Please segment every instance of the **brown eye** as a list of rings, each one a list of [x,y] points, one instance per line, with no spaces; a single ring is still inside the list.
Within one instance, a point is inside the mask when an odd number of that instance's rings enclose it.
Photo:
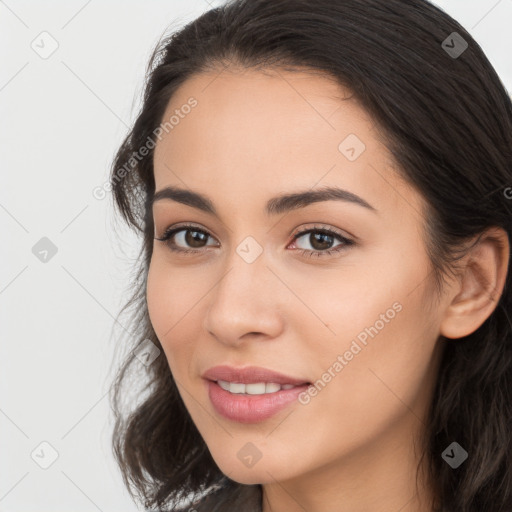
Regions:
[[[312,257],[322,257],[327,256],[345,251],[351,246],[355,245],[355,242],[347,238],[340,233],[330,228],[322,226],[314,226],[313,228],[301,231],[294,236],[294,244],[301,255]]]
[[[216,245],[207,243],[209,239],[214,240],[208,232],[199,229],[195,226],[182,226],[184,225],[174,228],[168,229],[161,238],[155,238],[158,240],[166,243],[171,250],[178,252],[201,252],[201,249],[210,245]]]
[[[298,233],[294,238],[295,242],[299,249],[303,249],[307,251],[325,251],[341,246],[351,245],[353,242],[340,234],[324,228],[325,229],[314,228],[316,229],[311,229]],[[303,238],[310,247],[301,247],[297,242],[297,241]],[[338,240],[338,244],[333,246],[333,245]]]

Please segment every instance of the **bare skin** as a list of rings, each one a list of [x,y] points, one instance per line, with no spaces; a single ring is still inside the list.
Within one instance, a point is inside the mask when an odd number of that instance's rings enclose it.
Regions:
[[[372,512],[432,512],[430,483],[420,477],[418,493],[414,482],[421,449],[419,442],[444,345],[439,336],[458,338],[475,331],[493,311],[504,286],[509,250],[507,234],[496,228],[471,252],[457,278],[449,279],[440,296],[434,290],[432,270],[424,245],[424,202],[420,194],[400,179],[369,115],[352,100],[340,101],[350,94],[324,76],[280,70],[273,74],[237,69],[204,73],[187,80],[170,100],[164,120],[194,96],[198,105],[156,144],[154,160],[156,191],[172,185],[209,196],[219,217],[167,198],[154,202],[155,237],[162,237],[166,229],[188,221],[209,236],[193,239],[194,229],[177,233],[172,239],[177,247],[197,253],[174,253],[166,242],[155,240],[147,286],[149,315],[185,404],[220,469],[232,479],[245,484],[264,484],[264,512]],[[202,372],[216,364],[263,367],[315,383],[330,369],[331,380],[306,403],[295,402],[268,420],[244,425],[219,415],[210,403]],[[304,190],[316,191],[328,186],[339,187],[359,196],[372,206],[373,210],[352,202],[332,200],[318,202],[276,215],[266,214],[265,205],[272,197]],[[309,234],[293,236],[312,227],[330,229],[355,243],[347,245],[335,235],[319,243]],[[344,357],[355,338],[368,328],[382,325],[356,355]],[[236,249],[249,236],[263,251],[249,264]],[[249,442],[256,447],[262,458],[250,468],[236,454]],[[353,162],[351,150],[339,145],[352,133],[366,146]],[[340,354],[345,362],[340,372],[333,365]]]

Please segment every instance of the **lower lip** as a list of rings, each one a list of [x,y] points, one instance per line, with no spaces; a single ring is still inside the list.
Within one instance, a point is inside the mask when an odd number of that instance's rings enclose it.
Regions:
[[[309,384],[306,384],[289,389],[261,395],[233,394],[223,389],[215,381],[207,381],[209,397],[216,411],[224,417],[230,420],[242,423],[255,423],[263,421],[271,417],[298,399],[299,394],[308,389]]]

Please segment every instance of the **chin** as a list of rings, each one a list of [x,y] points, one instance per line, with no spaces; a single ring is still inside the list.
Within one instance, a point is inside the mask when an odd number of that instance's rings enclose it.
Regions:
[[[288,479],[294,475],[284,474],[283,469],[286,469],[282,460],[270,460],[267,456],[267,460],[263,457],[251,466],[249,466],[238,458],[237,453],[233,454],[233,458],[226,458],[226,452],[219,457],[214,457],[215,462],[219,468],[227,477],[236,482],[247,485],[260,484],[265,484]]]

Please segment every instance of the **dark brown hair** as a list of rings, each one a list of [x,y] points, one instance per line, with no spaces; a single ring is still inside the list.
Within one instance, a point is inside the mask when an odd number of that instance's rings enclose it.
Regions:
[[[506,89],[478,44],[462,26],[439,8],[424,0],[234,0],[210,11],[160,41],[149,61],[141,111],[113,160],[110,182],[116,206],[126,221],[142,238],[131,297],[119,316],[126,313],[131,330],[128,348],[133,350],[146,338],[162,349],[150,323],[145,296],[146,281],[153,244],[154,226],[149,203],[155,190],[152,147],[144,158],[133,157],[155,134],[173,92],[192,75],[229,66],[248,68],[307,68],[334,78],[348,89],[373,118],[404,179],[421,193],[428,205],[426,246],[438,291],[442,288],[443,278],[455,268],[461,244],[494,225],[503,228],[511,239],[512,217],[512,103]],[[427,424],[423,457],[427,457],[430,476],[444,512],[512,511],[512,326],[508,313],[512,310],[511,275],[508,271],[505,288],[493,313],[475,332],[460,340],[438,340],[446,344]],[[149,366],[141,365],[132,350],[123,361],[113,382],[111,400],[116,422],[113,434],[113,450],[128,489],[144,506],[180,510],[176,502],[217,486],[215,502],[207,509],[218,511],[260,509],[262,487],[242,485],[225,477],[216,465],[182,401],[163,353]],[[470,454],[461,466],[453,470],[440,455],[455,440]],[[460,54],[453,53],[463,48],[463,40],[469,46]]]

